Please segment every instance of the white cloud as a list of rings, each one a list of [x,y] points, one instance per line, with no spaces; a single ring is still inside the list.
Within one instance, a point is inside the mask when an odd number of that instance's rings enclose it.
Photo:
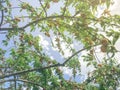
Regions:
[[[120,64],[120,62],[120,39],[116,42],[115,47],[119,52],[117,53],[116,53],[115,57],[116,61],[117,59]]]
[[[113,15],[118,14],[116,15],[120,15],[120,0],[114,0],[114,4],[110,7],[111,14]]]
[[[72,53],[69,48],[67,48],[65,43],[63,43],[65,42],[61,43],[61,47],[64,52],[64,57],[66,58],[72,55]]]
[[[115,47],[119,52],[120,50],[120,38],[119,38],[115,45]]]
[[[70,77],[74,74],[72,74],[72,69],[71,69],[67,67],[61,67],[60,69],[64,72],[62,73],[69,75]]]
[[[40,39],[39,44],[44,48],[48,50],[49,48],[48,49],[49,42],[42,37],[44,36],[39,35]]]

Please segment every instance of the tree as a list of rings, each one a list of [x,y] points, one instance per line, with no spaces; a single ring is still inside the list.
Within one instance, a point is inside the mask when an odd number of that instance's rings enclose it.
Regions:
[[[120,32],[120,15],[111,15],[109,10],[109,6],[111,5],[112,0],[36,0],[37,3],[35,5],[21,0],[1,0],[0,3],[1,18],[0,23],[0,34],[4,34],[5,38],[2,41],[0,49],[0,85],[1,90],[6,90],[7,87],[11,90],[20,90],[25,85],[28,89],[33,88],[33,90],[39,90],[39,87],[43,88],[43,90],[102,90],[115,90],[120,84],[119,79],[120,81],[120,63],[116,60],[115,55],[120,52],[116,49],[115,45],[119,38]],[[86,62],[88,67],[94,67],[93,71],[86,73],[89,77],[81,83],[77,83],[76,81],[72,80],[66,80],[63,75],[64,74],[61,68],[66,67],[72,70],[73,76],[72,78],[81,73],[81,62],[78,54],[84,52],[82,51],[86,51],[86,54],[82,56],[84,62]],[[65,58],[62,63],[57,62],[60,60],[52,59],[46,52],[46,50],[41,43],[41,37],[34,33],[38,33],[49,40],[49,45],[53,48],[57,49],[61,56]],[[60,5],[60,11],[58,12],[48,13],[53,6],[54,5]],[[98,11],[99,6],[106,6],[106,7],[100,17],[97,17],[96,14]],[[66,58],[64,54],[66,53],[62,46],[62,42],[64,45],[72,54],[72,55]],[[101,51],[98,51],[105,54],[104,59],[103,57],[101,61],[97,55],[97,48]],[[83,45],[83,48],[81,49],[73,47],[72,46],[76,41],[78,45]],[[16,2],[15,5],[11,2]],[[18,11],[20,13],[15,13]],[[8,84],[5,82],[9,82]]]

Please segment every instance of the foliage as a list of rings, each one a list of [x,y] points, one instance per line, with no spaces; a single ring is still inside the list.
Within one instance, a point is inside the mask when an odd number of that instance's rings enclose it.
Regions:
[[[1,0],[0,3],[1,18],[0,25],[0,34],[5,31],[5,37],[2,41],[0,48],[0,84],[1,90],[6,90],[7,87],[11,90],[20,90],[21,88],[26,86],[28,89],[33,88],[33,90],[39,90],[40,86],[44,90],[104,90],[115,90],[120,84],[119,79],[120,81],[120,63],[116,60],[115,55],[120,52],[116,49],[115,45],[119,38],[120,32],[120,15],[111,15],[109,9],[110,4],[111,6],[112,0],[36,0],[37,3],[35,5],[30,3],[30,0],[27,2],[20,0]],[[74,80],[66,80],[64,77],[64,73],[63,68],[66,67],[72,70],[72,77],[70,77],[75,79],[76,75],[81,75],[81,60],[79,60],[79,57],[84,50],[87,53],[81,57],[86,64],[87,62],[87,67],[94,67],[93,71],[87,73],[87,79],[80,83],[78,83]],[[62,64],[58,62],[59,60],[51,58],[49,54],[48,56],[47,49],[41,44],[44,40],[38,35],[42,35],[49,43],[50,47],[55,48],[64,59]],[[99,18],[96,14],[99,10],[98,10],[100,6],[106,6]],[[99,52],[105,54],[104,59],[103,57],[101,61],[97,56],[97,52],[99,48]],[[60,11],[52,12],[52,7],[59,5]],[[77,48],[73,46],[77,42],[78,46],[83,45],[82,49]],[[70,57],[65,57],[66,52],[67,49],[73,55],[67,55]],[[9,85],[6,85],[6,82],[10,82]],[[63,47],[63,43],[66,48],[66,50]],[[16,2],[14,6],[14,1]]]

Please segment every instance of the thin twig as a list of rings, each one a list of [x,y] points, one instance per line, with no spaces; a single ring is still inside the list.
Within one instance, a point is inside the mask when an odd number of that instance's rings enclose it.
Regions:
[[[15,90],[17,90],[17,87],[16,76],[14,76],[14,86]]]
[[[95,58],[98,62],[99,64],[100,62],[100,61],[96,53],[95,54],[95,49],[93,48]]]
[[[1,10],[2,18],[1,16],[0,28],[1,28],[4,18],[4,12],[5,11]]]
[[[19,0],[18,0],[19,2],[24,3],[23,1]]]
[[[42,7],[46,17],[47,17],[47,13],[44,6],[43,5],[41,1],[42,0],[39,0],[41,7]]]
[[[63,64],[64,65],[71,59],[76,55],[81,52],[87,49],[89,47],[85,48],[79,50],[69,57]],[[90,45],[90,47],[91,47],[91,46]]]
[[[21,79],[11,79],[7,80],[4,80],[0,81],[0,83],[10,82],[13,81],[11,82],[18,81],[28,83],[35,85],[40,86],[39,84],[35,83],[32,81],[25,80]]]
[[[16,28],[0,28],[0,31],[7,31],[12,30],[16,30]],[[23,28],[17,28],[17,30],[23,30]]]
[[[63,9],[63,14],[62,15],[64,16],[67,6],[68,2],[68,0],[67,0]]]
[[[12,7],[9,9],[18,9],[19,8],[20,9],[22,7]]]

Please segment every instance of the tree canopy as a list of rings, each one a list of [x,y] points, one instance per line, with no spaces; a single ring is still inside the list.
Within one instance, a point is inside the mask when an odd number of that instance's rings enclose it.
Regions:
[[[120,15],[111,15],[109,8],[114,2],[111,0],[37,0],[33,1],[27,0],[0,0],[0,36],[1,34],[0,45],[0,89],[3,90],[20,90],[24,87],[27,87],[27,90],[38,90],[41,88],[44,90],[116,90],[120,85],[120,61],[116,58],[116,54],[120,54],[120,51],[114,46],[119,39],[120,33]],[[92,68],[92,71],[86,72],[87,78],[79,83],[75,79],[76,76],[81,76],[81,67],[84,62],[88,68]],[[64,73],[63,68],[66,67],[72,71],[72,76],[68,80],[64,77]],[[51,57],[53,55],[51,51],[54,49],[56,54],[57,52],[63,59]],[[51,49],[51,50],[47,49],[47,46],[44,46],[46,42],[44,41],[48,41],[47,43]],[[103,11],[99,14],[100,7],[104,7]],[[103,56],[101,57],[97,56],[100,52]],[[42,41],[42,36],[44,38]],[[85,53],[81,52],[85,51]],[[74,45],[77,44],[77,46]],[[68,52],[65,51],[68,50]]]

